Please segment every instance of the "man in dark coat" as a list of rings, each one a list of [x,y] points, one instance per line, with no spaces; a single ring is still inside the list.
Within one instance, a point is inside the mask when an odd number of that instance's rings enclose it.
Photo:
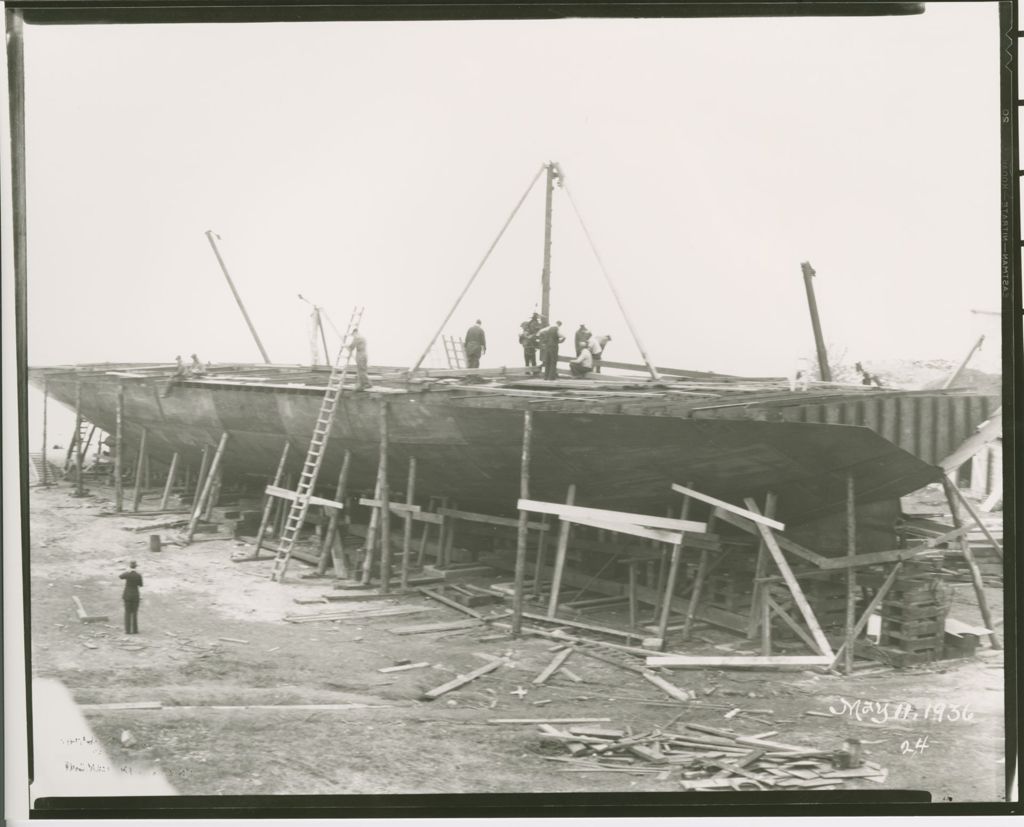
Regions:
[[[143,579],[141,575],[136,569],[137,565],[135,561],[131,561],[129,570],[119,575],[119,579],[126,581],[122,596],[125,607],[125,634],[138,634],[138,612],[140,601],[140,594],[139,590],[143,585]]]
[[[480,368],[480,358],[486,351],[486,338],[485,333],[481,325],[481,320],[477,319],[475,324],[468,329],[464,339],[464,348],[467,360],[467,368]]]
[[[585,324],[581,324],[574,336],[575,352],[576,357],[579,357],[581,353],[586,347],[592,335],[591,333]]]
[[[558,321],[554,324],[547,326],[538,333],[538,337],[541,353],[541,358],[544,369],[544,380],[554,380],[558,378],[557,364],[559,344],[565,340],[561,332],[562,321]]]
[[[537,368],[536,354],[538,345],[537,334],[544,325],[538,313],[534,312],[530,319],[521,324],[521,331],[518,342],[523,346],[525,368]],[[537,371],[527,371],[527,373],[534,373]]]

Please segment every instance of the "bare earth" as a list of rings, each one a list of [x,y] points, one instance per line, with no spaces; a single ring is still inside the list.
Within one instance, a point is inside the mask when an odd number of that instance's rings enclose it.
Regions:
[[[936,801],[996,801],[1004,799],[1003,653],[985,648],[974,658],[851,677],[805,672],[678,670],[664,677],[701,695],[701,702],[772,711],[723,719],[726,710],[675,702],[636,675],[576,654],[567,665],[585,681],[575,684],[558,674],[542,687],[530,682],[553,658],[550,639],[528,638],[481,642],[494,628],[399,636],[387,630],[402,625],[465,619],[462,615],[419,595],[358,603],[350,608],[426,607],[427,613],[340,622],[286,623],[282,615],[327,609],[293,602],[330,591],[330,580],[299,580],[307,567],[293,563],[291,582],[281,585],[268,581],[269,562],[230,563],[237,541],[216,541],[149,552],[147,531],[131,532],[146,521],[126,516],[96,517],[110,506],[102,489],[79,501],[65,485],[31,491],[31,575],[32,675],[60,679],[79,704],[160,701],[164,709],[87,711],[87,719],[112,760],[149,770],[158,768],[182,795],[407,793],[679,791],[679,770],[661,782],[652,775],[570,772],[543,757],[566,753],[540,741],[533,725],[489,725],[488,718],[608,717],[612,726],[646,730],[677,718],[750,735],[777,730],[776,739],[832,750],[847,737],[861,738],[871,759],[889,770],[886,784],[850,778],[844,789],[926,789]],[[119,573],[135,558],[145,579],[138,636],[122,634]],[[513,662],[435,701],[418,700],[423,692],[484,664],[475,654],[507,655]],[[856,700],[914,704],[920,719],[876,724],[877,713],[857,714],[848,709]],[[967,622],[980,622],[969,585],[959,585],[952,615]],[[80,623],[71,596],[78,596],[90,614],[109,614],[109,623]],[[387,674],[377,671],[405,659],[430,662],[429,668]],[[321,711],[289,708],[299,704],[367,704],[366,708]],[[212,706],[281,705],[275,710],[229,710]],[[722,643],[736,639],[725,633],[706,628],[700,633]],[[1001,595],[989,589],[994,616],[1002,617]],[[124,730],[131,731],[135,744],[121,745]],[[940,722],[935,713],[937,703],[947,705]],[[954,703],[961,712],[948,720]]]

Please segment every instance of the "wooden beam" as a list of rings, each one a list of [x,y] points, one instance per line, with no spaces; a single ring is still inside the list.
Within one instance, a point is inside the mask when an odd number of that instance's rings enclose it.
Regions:
[[[829,665],[834,657],[821,655],[809,656],[725,656],[721,657],[710,656],[659,655],[647,657],[646,662],[649,667],[660,668],[689,668],[734,667],[757,668],[779,666],[806,666]]]
[[[440,515],[463,521],[487,524],[496,526],[517,528],[519,523],[517,518],[502,517],[447,508],[439,508],[437,512]],[[532,522],[527,524],[530,530],[547,531],[549,527],[544,523]]]
[[[390,502],[389,507],[392,512],[404,515],[411,512],[414,516],[423,513],[420,505],[396,502]],[[382,508],[382,502],[380,499],[363,497],[358,500],[358,505],[367,506],[373,508]]]
[[[574,651],[573,646],[568,646],[557,654],[547,666],[533,679],[532,683],[536,685],[542,685],[558,670]]]
[[[450,681],[424,693],[421,699],[428,700],[433,700],[478,678],[495,670],[507,662],[503,659],[489,662],[483,666],[465,675],[461,675]]]
[[[380,575],[380,589],[383,594],[387,594],[390,589],[391,567],[390,519],[391,511],[389,507],[390,495],[388,476],[389,446],[390,441],[389,428],[389,405],[386,399],[380,399],[380,455],[379,459],[380,469],[381,490],[379,496],[384,506],[380,510],[381,546]]]
[[[571,526],[569,522],[561,521],[560,530],[551,584],[547,617],[553,619],[557,610],[559,594],[564,573],[564,568],[567,554],[569,537]],[[566,504],[572,505],[575,499],[576,484],[570,484],[567,491]]]
[[[188,528],[186,536],[186,544],[191,542],[206,502],[212,490],[213,481],[219,469],[223,457],[229,434],[225,431],[222,435],[205,479],[201,493],[197,500]]]
[[[871,616],[880,604],[895,581],[903,563],[897,562],[864,611],[854,628],[852,634],[854,642],[867,625]],[[837,665],[847,645],[845,640],[831,662],[831,669]]]
[[[298,496],[296,491],[274,485],[268,485],[265,489],[265,493],[273,497],[290,501],[296,500]],[[311,495],[308,498],[310,506],[322,506],[328,508],[343,510],[345,507],[344,503]]]
[[[804,559],[822,568],[827,568],[831,562],[830,558],[818,554],[779,534],[774,538],[780,548]],[[715,517],[754,536],[760,536],[757,527],[758,524],[723,509],[717,507],[713,512]]]
[[[979,609],[983,619],[984,626],[989,629],[995,629],[984,591],[984,586],[981,575],[969,543],[966,537],[960,536],[961,552],[968,565]],[[961,527],[961,523],[957,501],[953,490],[956,486],[948,477],[943,476],[942,482],[951,511],[951,515],[956,528]],[[989,642],[993,649],[1002,649],[1001,641],[996,633],[989,633]]]
[[[810,606],[807,601],[798,582],[794,576],[772,532],[768,527],[761,524],[755,524],[776,563],[822,654],[831,661],[833,653],[830,645],[819,625]],[[757,506],[753,498],[745,498],[745,504],[749,510],[757,512]]]
[[[117,386],[116,409],[114,473],[115,499],[115,511],[119,513],[123,511],[123,453],[124,443],[123,434],[124,412],[124,391],[123,384],[119,382]]]
[[[844,672],[848,675],[853,674],[854,646],[853,631],[855,627],[856,599],[856,573],[852,565],[846,570],[846,607],[844,644],[845,642]],[[847,562],[852,561],[856,555],[856,514],[855,481],[853,474],[848,472],[847,479],[846,523],[847,530]]]
[[[980,515],[964,494],[960,491],[959,487],[955,485],[951,485],[950,490],[955,493],[960,502],[966,509],[973,519],[976,524],[992,545],[1000,558],[1002,559],[1003,555],[1002,545],[998,542],[989,529],[983,521]]]
[[[680,562],[683,540],[681,536],[679,541],[674,544],[671,551],[671,557],[664,589],[664,595],[661,601],[661,611],[658,629],[658,636],[662,642],[661,648],[664,648],[671,612],[671,598],[675,590]],[[684,500],[681,507],[680,520],[686,520],[689,515],[693,498],[684,493]]]
[[[141,500],[143,484],[143,469],[146,457],[147,429],[142,428],[138,457],[137,458],[134,489],[132,501],[132,512],[138,512]],[[79,471],[79,476],[81,475],[81,471]]]
[[[815,641],[809,635],[792,617],[767,594],[763,596],[764,605],[782,619],[798,637],[806,643],[812,651],[817,648]]]
[[[532,411],[528,410],[524,412],[522,445],[520,485],[520,510],[517,528],[517,538],[514,580],[512,631],[515,638],[522,634],[522,622],[525,596],[524,589],[529,513],[521,505],[529,495],[530,466],[532,434]]]
[[[520,498],[517,508],[527,511],[552,514],[560,517],[593,519],[616,524],[635,525],[646,527],[663,528],[678,532],[686,532],[705,533],[706,523],[648,515],[544,502]]]
[[[328,524],[321,550],[321,558],[318,564],[317,570],[319,574],[326,574],[328,561],[332,564],[336,578],[345,578],[349,575],[344,546],[339,530],[339,524],[342,514],[341,510],[331,508],[329,512]],[[347,483],[351,462],[351,450],[346,448],[335,492],[335,502],[344,502],[347,491]],[[339,547],[336,549],[336,540]]]
[[[409,562],[413,522],[411,514],[407,512],[404,519],[400,588],[404,591],[408,586]],[[416,457],[412,455],[409,459],[406,492],[406,505],[411,506],[413,505],[417,466]]]
[[[683,532],[673,532],[662,529],[646,527],[634,524],[619,523],[579,516],[564,516],[560,518],[563,522],[579,525],[583,525],[607,531],[615,532],[650,540],[674,545],[680,543],[683,536]]]
[[[755,569],[750,618],[748,626],[748,638],[753,639],[759,623],[759,616],[762,623],[765,615],[764,598],[767,593],[767,585],[761,581],[765,577],[766,571],[768,554],[763,539],[759,538]],[[765,500],[765,517],[774,517],[777,505],[777,499],[774,492],[767,492]],[[762,638],[766,634],[762,631]]]
[[[707,574],[710,553],[706,550],[701,550],[697,571],[695,575],[693,587],[687,608],[681,635],[684,641],[689,639],[696,612],[700,601],[704,582]],[[671,600],[667,601],[671,605]]]
[[[785,524],[760,514],[756,514],[740,507],[699,492],[689,487],[676,484],[672,484],[672,490],[701,501],[721,509],[743,517],[753,522],[762,524],[779,531],[785,531]]]
[[[179,460],[179,452],[175,451],[172,457],[159,507],[159,510],[162,511],[166,509],[168,500],[176,477]]]
[[[267,493],[265,497],[260,524],[257,534],[255,548],[253,554],[253,559],[258,558],[269,523],[274,501],[273,497]],[[276,488],[280,483],[284,472],[284,468],[290,447],[289,443],[286,438],[281,455],[272,484]]]
[[[549,515],[542,515],[541,526],[538,534],[537,543],[534,578],[533,580],[534,596],[537,597],[540,595],[542,582],[542,572],[546,551],[546,547],[549,528]]]
[[[644,669],[640,674],[646,680],[663,691],[674,699],[686,702],[692,701],[694,697],[691,693],[681,689],[670,682],[652,672]]]

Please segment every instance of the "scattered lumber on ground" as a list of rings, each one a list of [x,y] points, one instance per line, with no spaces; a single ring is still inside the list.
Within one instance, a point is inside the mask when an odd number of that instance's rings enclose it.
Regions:
[[[284,615],[283,620],[293,623],[302,623],[326,620],[330,621],[352,619],[359,620],[402,615],[417,614],[432,611],[431,607],[422,607],[420,608],[394,608],[365,611],[348,611],[340,609],[335,609],[317,613]]]
[[[852,754],[842,749],[831,751],[777,744],[761,739],[736,735],[726,730],[693,724],[677,724],[675,733],[658,730],[633,735],[629,730],[575,725],[560,730],[552,724],[606,722],[610,719],[495,719],[487,723],[538,723],[541,742],[565,746],[570,756],[546,756],[547,760],[568,764],[561,772],[614,772],[658,775],[660,780],[668,780],[675,772],[683,789],[690,790],[723,788],[764,790],[792,787],[835,787],[850,779],[863,778],[883,784],[888,772],[873,761],[861,761],[859,766],[847,767]]]
[[[508,661],[502,659],[497,659],[465,675],[461,675],[450,681],[424,693],[422,697],[425,700],[433,700],[478,678],[498,668]]]

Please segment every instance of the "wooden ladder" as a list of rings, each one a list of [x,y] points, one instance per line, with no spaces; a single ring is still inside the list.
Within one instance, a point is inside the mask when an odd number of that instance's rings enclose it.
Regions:
[[[450,369],[460,369],[465,368],[465,362],[464,357],[465,353],[463,340],[453,336],[443,336],[442,339],[444,345],[446,358]]]
[[[327,386],[296,490],[277,547],[271,574],[272,581],[279,582],[283,580],[293,549],[305,520],[333,422],[339,396],[348,373],[352,357],[351,341],[353,333],[358,327],[363,314],[363,307],[358,307],[353,310],[337,357],[328,380]]]

